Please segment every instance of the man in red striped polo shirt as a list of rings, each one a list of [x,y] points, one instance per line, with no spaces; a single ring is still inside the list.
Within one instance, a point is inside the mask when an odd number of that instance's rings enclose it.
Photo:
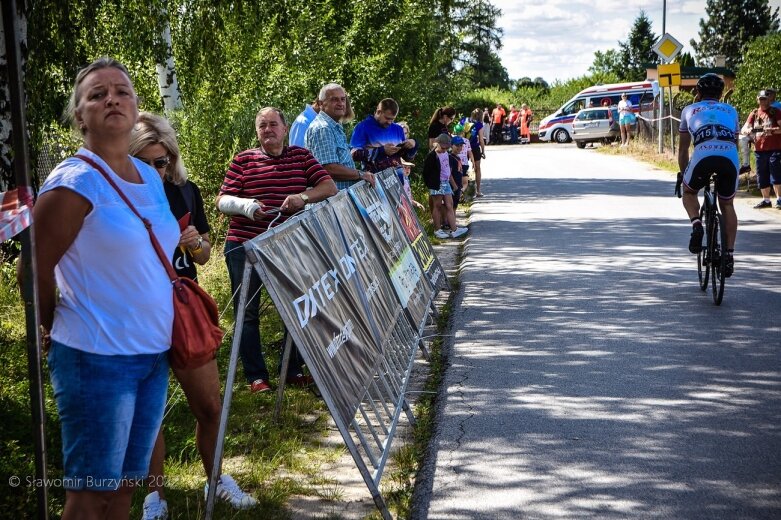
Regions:
[[[223,213],[231,217],[224,250],[233,295],[241,284],[246,257],[242,244],[267,230],[270,222],[280,213],[277,222],[281,222],[304,208],[307,203],[319,202],[337,193],[336,185],[327,172],[304,147],[284,145],[287,128],[282,111],[272,107],[265,107],[257,113],[255,125],[260,147],[241,152],[234,157],[227,171],[217,199],[217,207]],[[259,327],[260,278],[254,270],[250,280],[249,295],[241,330],[240,354],[244,368],[244,373],[253,393],[270,391],[269,375],[261,349]],[[286,378],[289,384],[307,385],[312,379],[303,375],[301,358],[296,350],[291,358]],[[238,300],[234,295],[234,310],[237,315]]]

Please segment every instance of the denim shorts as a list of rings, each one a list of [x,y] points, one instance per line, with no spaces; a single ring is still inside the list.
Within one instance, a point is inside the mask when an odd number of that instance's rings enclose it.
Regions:
[[[110,356],[87,353],[53,341],[48,356],[50,375],[61,423],[63,459],[63,487],[68,490],[113,491],[123,484],[144,484],[147,477],[152,450],[162,422],[168,387],[168,364],[167,353],[120,356]]]
[[[429,194],[433,196],[436,195],[452,195],[453,193],[452,189],[450,185],[449,178],[448,180],[440,182],[440,186],[438,190],[429,189]]]
[[[759,188],[767,188],[773,185],[777,185],[781,184],[781,151],[756,151],[755,153],[758,184]]]

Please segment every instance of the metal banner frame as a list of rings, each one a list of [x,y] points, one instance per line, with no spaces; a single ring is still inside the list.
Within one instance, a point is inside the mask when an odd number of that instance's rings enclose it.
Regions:
[[[402,411],[412,425],[416,421],[405,396],[420,338],[407,316],[398,306],[383,307],[370,302],[369,291],[379,294],[384,290],[375,286],[367,287],[370,271],[340,281],[345,287],[329,292],[329,307],[307,315],[319,327],[341,328],[335,320],[345,318],[345,308],[351,317],[364,316],[366,321],[350,330],[363,329],[364,344],[357,343],[354,338],[336,337],[345,349],[372,350],[378,346],[380,354],[375,363],[372,354],[350,358],[365,365],[352,367],[359,372],[370,369],[369,377],[361,380],[360,394],[357,400],[346,399],[338,393],[344,390],[325,369],[323,353],[330,346],[322,341],[323,331],[307,333],[302,325],[303,317],[294,307],[289,297],[291,290],[290,279],[295,278],[297,287],[317,285],[323,265],[331,263],[334,281],[347,271],[335,272],[347,265],[359,265],[355,258],[355,229],[346,231],[334,208],[346,194],[335,195],[333,203],[319,204],[248,242],[244,246],[247,254],[236,322],[242,322],[248,294],[246,288],[254,268],[288,328],[288,337],[282,364],[287,362],[292,342],[296,344],[319,389],[337,427],[363,478],[382,517],[387,520],[393,519],[378,488]],[[241,330],[239,326],[234,334],[222,411],[214,468],[211,476],[205,518],[212,518],[215,486],[220,474],[225,432],[237,365]],[[309,272],[303,255],[284,265],[274,265],[271,251],[287,239],[291,245],[317,251],[320,271]],[[376,255],[367,265],[387,277],[377,284],[389,287],[391,282],[385,269],[377,269],[379,250],[372,249]],[[307,235],[309,241],[289,236],[297,233]],[[349,395],[356,388],[354,383],[347,391]],[[374,316],[389,311],[391,316]],[[377,322],[384,322],[383,331],[378,327]],[[338,305],[341,309],[331,309],[330,305]]]

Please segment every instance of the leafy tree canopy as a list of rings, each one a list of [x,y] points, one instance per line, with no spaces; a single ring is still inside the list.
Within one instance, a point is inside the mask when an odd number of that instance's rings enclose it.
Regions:
[[[744,57],[744,61],[736,78],[735,89],[730,99],[731,103],[736,106],[743,119],[757,106],[756,96],[759,90],[766,88],[781,88],[781,33],[775,33],[757,38],[747,45]]]
[[[702,66],[715,66],[717,56],[724,56],[726,67],[737,71],[743,61],[743,51],[745,46],[755,38],[779,30],[779,8],[771,9],[768,0],[707,0],[706,9],[707,19],[700,19],[699,41],[692,39],[690,42],[696,53],[698,64]]]
[[[646,78],[646,65],[650,64],[654,64],[658,62],[658,58],[652,49],[653,45],[656,43],[657,37],[652,30],[651,23],[644,11],[641,10],[630,31],[627,41],[623,42],[619,42],[619,54],[621,63],[626,69],[623,75],[625,80],[632,81],[640,81]]]

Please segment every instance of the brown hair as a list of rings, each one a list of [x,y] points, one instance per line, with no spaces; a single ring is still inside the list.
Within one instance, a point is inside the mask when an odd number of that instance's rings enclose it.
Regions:
[[[436,110],[432,116],[431,121],[430,119],[429,125],[433,124],[440,121],[443,116],[447,116],[453,118],[455,117],[456,113],[454,108],[450,106],[441,107]]]
[[[394,99],[390,98],[386,98],[381,100],[377,106],[376,112],[382,112],[391,111],[395,115],[397,115],[399,110],[399,105]]]

